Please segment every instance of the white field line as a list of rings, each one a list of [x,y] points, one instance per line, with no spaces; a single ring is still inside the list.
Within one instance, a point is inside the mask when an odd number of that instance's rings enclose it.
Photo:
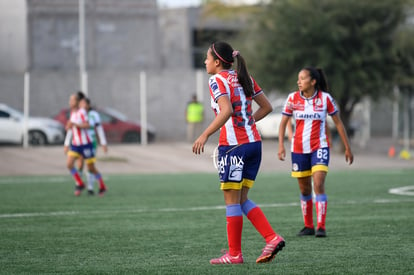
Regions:
[[[19,218],[42,217],[62,216],[85,215],[108,214],[115,213],[113,214],[122,213],[133,213],[176,212],[201,211],[207,211],[222,210],[226,208],[223,204],[219,206],[206,206],[183,208],[170,208],[150,209],[146,208],[138,209],[128,209],[108,210],[80,211],[68,211],[46,212],[20,213],[8,213],[0,214],[0,219],[11,218]],[[389,204],[405,202],[414,202],[414,200],[381,199],[377,199],[370,202],[365,201],[363,202],[351,201],[347,201],[335,203],[335,205],[349,205],[373,203],[374,204]],[[294,207],[300,206],[299,202],[287,203],[263,204],[259,207],[266,208]]]
[[[74,181],[69,173],[67,176],[63,176],[43,177],[28,177],[18,178],[12,177],[0,178],[0,185],[5,184],[3,185],[10,184],[28,184],[49,183],[62,183]],[[104,181],[108,181],[110,179],[106,176],[103,176]]]
[[[389,192],[391,194],[401,195],[414,196],[414,185],[412,186],[407,186],[395,188],[390,189]]]
[[[42,183],[60,183],[70,181],[71,178],[69,174],[68,176],[62,176],[48,177],[42,178],[32,177],[16,178],[14,177],[0,178],[0,184],[21,184]]]

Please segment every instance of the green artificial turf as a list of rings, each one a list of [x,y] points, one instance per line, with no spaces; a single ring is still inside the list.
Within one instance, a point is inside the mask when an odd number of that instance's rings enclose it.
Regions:
[[[327,177],[326,188],[328,197],[327,238],[297,237],[296,233],[303,227],[297,182],[286,173],[261,173],[250,193],[250,198],[261,206],[275,230],[285,238],[286,246],[270,264],[258,264],[254,263],[265,243],[245,217],[244,221],[242,246],[245,263],[241,265],[210,266],[209,259],[222,255],[220,250],[227,248],[225,211],[222,193],[219,189],[218,177],[214,174],[196,174],[112,175],[104,177],[109,190],[104,197],[88,196],[85,191],[79,198],[73,196],[74,184],[70,176],[27,177],[0,177],[0,274],[7,274],[411,274],[414,269],[414,196],[389,194],[388,189],[413,185],[414,171],[403,170],[399,171],[376,171],[330,172]]]

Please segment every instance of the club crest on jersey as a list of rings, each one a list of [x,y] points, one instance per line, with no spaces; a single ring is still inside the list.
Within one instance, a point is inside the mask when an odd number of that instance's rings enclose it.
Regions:
[[[313,107],[314,111],[323,111],[324,108],[322,100],[319,98],[315,98],[313,103]]]

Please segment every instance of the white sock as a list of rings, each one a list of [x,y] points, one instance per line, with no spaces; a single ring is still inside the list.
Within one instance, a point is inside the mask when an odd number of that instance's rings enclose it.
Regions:
[[[88,190],[93,190],[94,188],[95,175],[92,173],[88,172],[87,174]]]

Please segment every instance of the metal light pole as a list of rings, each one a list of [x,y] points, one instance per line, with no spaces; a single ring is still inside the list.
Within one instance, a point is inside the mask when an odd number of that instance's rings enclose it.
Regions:
[[[23,145],[24,149],[29,147],[29,142],[28,137],[29,139],[28,126],[29,111],[30,95],[30,74],[29,72],[25,72],[24,77],[24,124],[23,130],[24,128],[23,135]]]
[[[141,119],[141,131],[140,135],[141,139],[141,145],[145,145],[144,146],[148,144],[147,133],[147,87],[146,83],[147,79],[146,72],[141,70],[140,75],[140,99]]]
[[[79,0],[79,65],[80,81],[80,85],[81,89],[86,95],[88,94],[87,83],[86,61],[85,46],[85,0]]]

